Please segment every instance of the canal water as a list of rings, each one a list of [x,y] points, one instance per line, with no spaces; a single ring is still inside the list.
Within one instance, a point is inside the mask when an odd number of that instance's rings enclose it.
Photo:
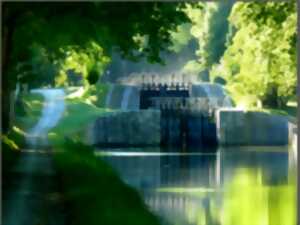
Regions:
[[[110,149],[96,151],[96,155],[103,158],[111,164],[125,182],[139,191],[146,204],[155,214],[161,218],[162,224],[179,225],[296,225],[296,157],[285,147],[236,147],[232,148],[219,148],[216,152],[208,153],[201,153],[201,150],[183,152],[179,150],[152,148]]]

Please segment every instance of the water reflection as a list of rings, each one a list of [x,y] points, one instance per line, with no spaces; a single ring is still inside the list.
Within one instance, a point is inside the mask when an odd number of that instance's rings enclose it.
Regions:
[[[140,191],[146,203],[157,215],[161,216],[163,224],[186,225],[296,225],[296,159],[290,156],[287,149],[275,147],[269,148],[247,147],[235,148],[222,148],[213,154],[190,153],[182,154],[176,153],[166,154],[164,150],[156,149],[125,149],[122,154],[116,154],[116,152],[122,153],[122,149],[118,149],[114,154],[111,150],[105,154],[101,154],[119,173],[123,180]]]

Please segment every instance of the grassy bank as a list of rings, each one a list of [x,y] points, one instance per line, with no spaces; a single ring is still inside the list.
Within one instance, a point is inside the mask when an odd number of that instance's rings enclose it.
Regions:
[[[297,106],[284,106],[286,107],[279,108],[273,109],[275,108],[266,108],[250,107],[246,109],[246,111],[253,112],[263,112],[269,114],[284,116],[288,118],[288,120],[296,124],[297,122]]]
[[[69,99],[65,100],[65,111],[57,126],[52,129],[51,132],[65,136],[70,136],[70,135],[74,136],[76,134],[81,134],[85,131],[84,128],[86,128],[89,124],[90,123],[106,113],[109,113],[109,111],[103,108],[99,108],[91,104],[86,103],[85,101],[79,98],[74,98],[76,99]]]
[[[76,225],[152,225],[159,225],[159,221],[147,208],[139,195],[135,190],[124,183],[113,169],[100,158],[93,156],[94,149],[81,143],[84,137],[85,127],[99,117],[110,112],[102,108],[96,107],[95,104],[88,102],[83,97],[66,98],[66,110],[58,125],[49,132],[49,138],[54,147],[59,152],[54,155],[54,162],[61,184],[66,204],[67,218],[67,224]]]
[[[127,185],[123,183],[115,171],[102,160],[95,157],[93,153],[93,149],[78,142],[66,140],[62,144],[56,147],[61,153],[55,154],[54,160],[63,188],[63,192],[67,204],[68,224],[75,225],[152,225],[160,224],[158,219],[149,211],[136,191]]]

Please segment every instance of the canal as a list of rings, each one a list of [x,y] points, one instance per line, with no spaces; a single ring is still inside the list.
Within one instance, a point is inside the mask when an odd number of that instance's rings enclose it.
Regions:
[[[296,158],[287,147],[235,147],[225,148],[221,147],[215,151],[203,153],[198,149],[197,151],[189,150],[184,153],[179,149],[143,148],[109,149],[97,149],[96,155],[104,159],[112,165],[126,183],[138,190],[147,206],[157,215],[161,218],[162,224],[179,225],[248,225],[281,224],[289,225],[296,224]]]

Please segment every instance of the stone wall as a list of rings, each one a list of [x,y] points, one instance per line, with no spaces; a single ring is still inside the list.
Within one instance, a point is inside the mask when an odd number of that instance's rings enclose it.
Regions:
[[[268,146],[277,145],[288,145],[289,143],[290,131],[288,118],[284,116],[269,114],[262,112],[244,112],[243,110],[231,109],[221,109],[217,111],[217,134],[220,145],[259,145],[263,146],[270,145]]]
[[[216,111],[216,124],[199,115],[194,115],[190,114],[181,122],[182,116],[176,116],[173,112],[172,116],[167,116],[163,114],[158,110],[120,111],[113,112],[99,118],[89,125],[85,133],[86,137],[86,143],[91,145],[111,147],[142,146],[159,146],[160,144],[171,145],[181,145],[184,138],[188,145],[210,145],[215,142],[215,136],[217,133],[217,141],[219,145],[224,146],[281,146],[290,144],[294,145],[297,141],[297,126],[289,121],[286,116],[274,115],[261,112],[245,112],[242,110],[223,108]]]
[[[89,144],[99,146],[114,146],[118,147],[127,146],[152,146],[160,144],[160,111],[156,110],[142,110],[138,111],[122,111],[114,112],[104,116],[98,118],[98,119],[88,126],[86,134],[86,143]]]

